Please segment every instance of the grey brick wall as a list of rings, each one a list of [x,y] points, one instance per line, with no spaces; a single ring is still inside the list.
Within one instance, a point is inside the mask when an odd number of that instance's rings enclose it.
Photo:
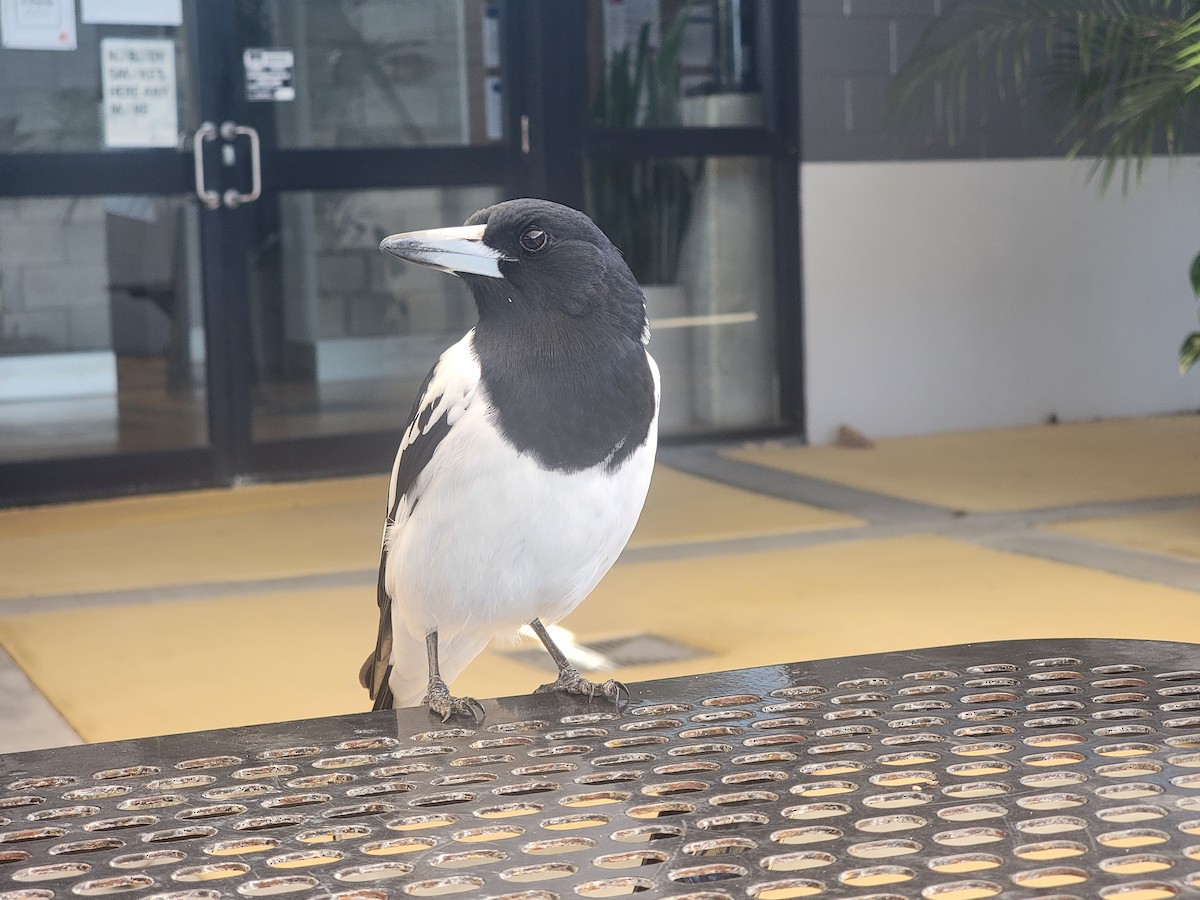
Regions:
[[[885,124],[886,97],[891,78],[910,55],[924,30],[950,0],[798,0],[801,4],[801,76],[803,157],[810,161],[946,158],[1008,158],[1056,156],[1062,153],[1051,118],[1035,101],[1001,100],[990,84],[976,84],[975,100],[968,109],[966,134],[953,145],[942,136],[899,132]],[[940,99],[935,93],[931,99],[936,106]]]
[[[111,347],[108,276],[105,254],[105,212],[103,198],[26,198],[0,201],[0,353],[106,349]]]

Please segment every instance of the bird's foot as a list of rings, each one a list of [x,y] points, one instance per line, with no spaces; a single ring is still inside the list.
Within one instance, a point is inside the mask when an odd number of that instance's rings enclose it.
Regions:
[[[556,681],[537,687],[534,693],[560,693],[583,696],[593,699],[598,696],[612,700],[618,707],[629,699],[630,693],[625,684],[610,678],[601,684],[584,679],[574,666],[567,666],[561,670]]]
[[[476,699],[469,697],[455,697],[450,694],[444,682],[440,678],[430,682],[429,689],[423,701],[431,713],[440,716],[442,722],[447,722],[452,716],[459,716],[470,717],[476,725],[483,721],[485,714],[483,707]]]

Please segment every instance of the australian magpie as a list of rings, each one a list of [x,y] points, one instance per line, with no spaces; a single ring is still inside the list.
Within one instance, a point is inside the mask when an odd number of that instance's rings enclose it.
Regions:
[[[612,679],[598,685],[584,679],[550,638],[544,624],[562,619],[590,593],[622,551],[639,517],[650,482],[657,441],[659,375],[646,349],[649,334],[644,295],[618,250],[585,214],[548,201],[518,198],[472,214],[465,226],[390,235],[381,242],[382,251],[462,277],[474,296],[479,322],[444,353],[426,377],[410,414],[392,470],[377,587],[380,620],[376,646],[359,675],[378,709],[424,704],[444,720],[455,714],[481,719],[484,711],[475,699],[450,695],[447,686],[492,639],[530,624],[559,668],[557,680],[536,690],[620,699],[625,687]]]

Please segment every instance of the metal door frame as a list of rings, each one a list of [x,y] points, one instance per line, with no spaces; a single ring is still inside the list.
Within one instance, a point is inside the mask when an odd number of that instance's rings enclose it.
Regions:
[[[782,423],[779,427],[700,435],[700,439],[801,433],[804,423],[799,202],[799,58],[798,9],[792,0],[763,0],[761,51],[768,61],[767,124],[760,128],[597,128],[590,124],[586,62],[587,5],[581,0],[502,0],[502,22],[505,141],[492,145],[412,148],[269,149],[262,161],[263,191],[364,189],[499,184],[507,196],[539,196],[583,208],[584,161],[587,156],[757,156],[769,159],[773,181],[777,344]],[[200,208],[209,434],[209,446],[0,463],[0,506],[255,481],[384,471],[392,459],[397,430],[253,443],[251,436],[252,343],[249,292],[247,208]],[[165,149],[0,155],[0,197],[35,195],[185,194],[194,188],[194,157],[188,150]],[[243,110],[237,0],[187,0],[184,28],[191,29],[201,121],[237,121]],[[203,142],[207,189],[246,189],[246,153],[233,168],[220,164],[221,140]]]

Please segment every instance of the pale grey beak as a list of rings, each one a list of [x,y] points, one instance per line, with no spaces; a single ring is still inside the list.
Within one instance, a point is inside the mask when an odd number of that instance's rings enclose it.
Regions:
[[[380,249],[404,259],[454,274],[471,274],[494,278],[504,278],[499,268],[499,262],[507,257],[482,242],[486,224],[418,231],[387,236],[380,244]]]

